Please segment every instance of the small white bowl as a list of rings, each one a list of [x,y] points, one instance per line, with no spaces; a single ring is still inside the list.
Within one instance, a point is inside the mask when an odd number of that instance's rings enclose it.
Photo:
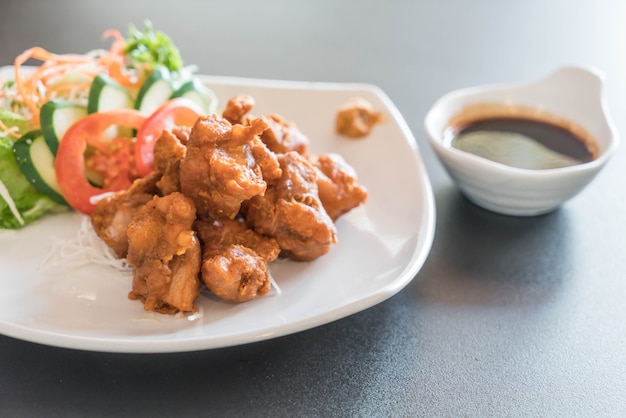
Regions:
[[[528,84],[491,85],[461,89],[448,93],[436,101],[426,116],[424,122],[429,141],[448,172],[460,189],[471,201],[489,210],[507,215],[532,216],[550,212],[581,191],[597,174],[617,148],[619,140],[605,105],[602,92],[603,76],[598,70],[575,67],[563,67],[540,81]],[[564,119],[587,131],[594,139],[597,146],[597,157],[591,161],[567,167],[540,170],[516,168],[489,160],[452,147],[444,134],[453,119],[466,109],[486,105],[509,109],[513,112],[520,108],[529,109],[539,115]]]

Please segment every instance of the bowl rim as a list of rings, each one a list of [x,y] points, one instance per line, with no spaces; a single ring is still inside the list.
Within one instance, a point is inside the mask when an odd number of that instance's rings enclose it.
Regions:
[[[603,91],[606,76],[600,70],[594,67],[567,65],[558,68],[546,76],[532,82],[501,83],[485,84],[460,88],[448,92],[438,98],[429,109],[424,118],[424,127],[426,131],[428,140],[440,157],[444,154],[448,154],[471,163],[475,166],[479,165],[489,169],[494,172],[506,172],[517,175],[548,178],[553,177],[560,177],[570,174],[597,170],[603,166],[617,150],[621,141],[606,102],[606,98]],[[566,71],[575,71],[593,75],[599,80],[599,86],[600,110],[608,129],[611,134],[607,145],[597,157],[590,161],[570,166],[544,169],[532,169],[515,167],[460,150],[443,143],[445,129],[440,132],[433,126],[435,117],[443,105],[449,103],[459,102],[464,98],[486,92],[493,92],[527,88],[540,84]],[[486,102],[471,102],[464,103],[464,106]],[[444,128],[449,120],[449,116],[444,123]],[[496,100],[492,100],[491,103],[501,103]],[[511,103],[500,102],[506,105]]]

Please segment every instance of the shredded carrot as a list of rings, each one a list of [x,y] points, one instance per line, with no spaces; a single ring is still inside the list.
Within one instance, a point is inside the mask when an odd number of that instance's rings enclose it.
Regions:
[[[39,109],[45,100],[45,93],[41,91],[41,86],[45,87],[44,81],[48,80],[48,77],[65,73],[70,69],[94,60],[91,58],[83,55],[71,54],[54,54],[40,47],[34,47],[25,51],[21,54],[17,56],[14,62],[14,78],[17,91],[24,104],[30,111],[33,119],[35,123],[39,124]],[[43,63],[31,73],[28,77],[24,78],[20,70],[22,65],[30,59],[41,60]]]
[[[125,88],[138,88],[142,81],[135,72],[127,70],[125,53],[126,41],[118,30],[108,30],[103,33],[103,39],[112,38],[112,43],[107,50],[85,55],[75,54],[58,54],[52,53],[40,47],[34,47],[26,50],[14,59],[14,80],[17,100],[21,102],[35,125],[39,125],[39,109],[47,101],[67,92],[81,92],[88,88],[94,78],[101,73],[106,73]],[[81,80],[75,82],[56,84],[58,80],[66,74],[76,70],[85,78],[84,86]],[[22,71],[22,66],[29,60],[41,61],[40,65],[27,72]],[[5,92],[0,89],[0,98],[6,96]]]
[[[14,130],[5,125],[0,119],[0,129],[9,135],[15,138],[19,138],[21,135]]]
[[[109,50],[109,54],[114,55],[122,56],[124,52],[125,42],[124,38],[119,31],[114,29],[111,29],[104,32],[102,36],[103,39],[111,38],[115,39],[111,46]]]
[[[137,87],[141,81],[133,77],[127,72],[124,71],[125,67],[125,58],[124,51],[126,43],[123,37],[119,31],[115,30],[104,31],[103,38],[113,38],[113,42],[107,53],[100,58],[99,61],[105,68],[107,68],[111,77],[122,86],[129,88]]]

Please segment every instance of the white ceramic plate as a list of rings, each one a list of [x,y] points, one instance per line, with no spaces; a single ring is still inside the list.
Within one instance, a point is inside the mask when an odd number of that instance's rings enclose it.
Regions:
[[[202,293],[197,303],[202,313],[192,319],[144,312],[141,302],[126,299],[131,284],[129,277],[110,268],[96,265],[58,269],[41,268],[41,262],[50,251],[53,241],[74,236],[82,219],[81,215],[69,213],[47,217],[19,231],[0,231],[0,333],[16,338],[60,347],[109,352],[174,352],[206,349],[249,343],[297,332],[337,320],[380,303],[398,292],[412,280],[421,268],[431,248],[435,225],[434,201],[430,184],[414,138],[396,107],[380,89],[369,85],[291,82],[214,77],[203,77],[223,103],[234,94],[249,93],[257,100],[253,114],[278,113],[295,122],[311,141],[310,152],[338,152],[356,169],[360,182],[368,188],[369,198],[365,205],[340,218],[337,223],[339,241],[328,254],[312,262],[277,262],[271,266],[271,272],[281,291],[243,304],[229,304]],[[376,126],[368,137],[356,140],[334,134],[334,121],[337,108],[354,96],[364,97],[385,114],[385,122]]]

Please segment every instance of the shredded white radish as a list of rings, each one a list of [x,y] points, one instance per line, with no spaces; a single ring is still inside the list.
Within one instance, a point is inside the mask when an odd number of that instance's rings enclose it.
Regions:
[[[271,286],[270,295],[279,296],[280,296],[282,292],[280,288],[275,280],[271,274],[269,275]]]
[[[94,230],[89,217],[85,216],[82,220],[80,225],[75,235],[69,238],[61,239],[57,237],[53,237],[53,242],[51,250],[41,263],[40,268],[53,269],[61,269],[76,268],[94,264],[108,266],[127,274],[132,272],[132,266],[127,263],[124,259],[119,259],[110,247],[103,241],[98,236]],[[271,290],[267,296],[280,296],[282,292],[280,288],[270,273]]]
[[[63,269],[80,267],[94,264],[112,267],[121,272],[131,272],[131,266],[123,259],[119,259],[110,247],[103,241],[98,236],[94,230],[89,217],[85,216],[82,220],[80,225],[76,233],[73,237],[66,239],[61,239],[53,236],[53,244],[51,250],[42,262],[40,268],[63,268]]]
[[[4,183],[0,179],[0,196],[4,199],[13,215],[22,226],[25,223],[16,206],[14,201],[11,196],[7,188]]]
[[[53,244],[49,253],[39,266],[43,269],[66,269],[77,268],[95,264],[111,267],[119,271],[122,277],[131,277],[132,267],[123,259],[119,259],[110,247],[100,239],[94,230],[89,217],[85,216],[81,221],[79,228],[74,236],[64,239],[53,237]],[[177,313],[174,317],[178,319],[185,319],[189,321],[201,321],[204,316],[204,308],[200,305],[198,311],[191,313]],[[271,290],[267,296],[279,296],[282,291],[270,274]],[[140,319],[149,319],[160,322],[159,317],[152,312],[145,312]]]

